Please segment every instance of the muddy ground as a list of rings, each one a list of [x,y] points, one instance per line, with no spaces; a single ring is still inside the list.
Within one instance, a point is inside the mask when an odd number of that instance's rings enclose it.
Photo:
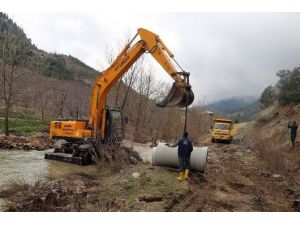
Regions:
[[[267,170],[249,150],[241,148],[241,146],[234,144],[229,145],[217,143],[210,146],[209,159],[209,163],[205,172],[202,178],[193,177],[190,182],[190,192],[184,196],[175,204],[168,209],[175,211],[294,211],[293,205],[295,201],[299,196],[299,185],[297,190],[291,188],[291,184],[282,176],[278,174],[274,174]]]
[[[30,187],[25,185],[14,186],[14,190],[8,190],[0,193],[0,197],[6,199],[8,211],[299,211],[300,186],[283,175],[272,173],[262,161],[257,158],[255,153],[238,143],[232,144],[214,143],[209,148],[209,160],[204,174],[192,172],[190,180],[181,182],[176,180],[177,173],[176,169],[158,167],[154,167],[147,163],[129,164],[121,168],[117,167],[112,171],[109,170],[109,164],[103,165],[93,172],[83,172],[65,175],[60,174],[56,176],[50,177],[51,182],[42,182]]]

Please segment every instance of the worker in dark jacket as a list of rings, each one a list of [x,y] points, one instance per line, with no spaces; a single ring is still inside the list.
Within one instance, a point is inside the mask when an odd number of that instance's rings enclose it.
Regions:
[[[170,147],[174,147],[178,146],[178,150],[179,168],[179,176],[176,178],[179,180],[188,179],[189,172],[190,166],[190,159],[191,153],[193,150],[192,142],[189,140],[187,131],[186,133],[185,131],[182,138],[176,141],[176,143],[172,145],[168,144],[165,144]]]
[[[298,125],[296,122],[296,121],[291,122],[293,123],[289,122],[288,124],[288,128],[292,129],[291,130],[291,140],[293,148],[295,147],[295,140],[297,135],[297,131]]]

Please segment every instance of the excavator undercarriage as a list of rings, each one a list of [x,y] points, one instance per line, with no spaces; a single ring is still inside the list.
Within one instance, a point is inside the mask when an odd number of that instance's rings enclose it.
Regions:
[[[51,129],[52,133],[52,138],[55,143],[55,148],[53,153],[45,153],[45,159],[49,159],[54,160],[72,163],[80,165],[87,165],[98,162],[102,157],[100,149],[108,145],[120,145],[123,139],[124,135],[124,128],[123,130],[124,123],[122,113],[119,109],[107,108],[105,109],[106,121],[105,123],[106,129],[105,137],[102,139],[99,137],[95,138],[88,136],[88,135],[84,137],[80,135],[78,138],[78,134],[83,134],[79,131],[82,131],[81,127],[76,129],[75,126],[74,120],[53,121],[50,126],[53,127],[58,127],[57,123],[60,123],[60,131],[64,131],[64,134],[59,133],[55,133],[55,129]],[[79,121],[85,124],[84,126],[88,126],[88,121]]]

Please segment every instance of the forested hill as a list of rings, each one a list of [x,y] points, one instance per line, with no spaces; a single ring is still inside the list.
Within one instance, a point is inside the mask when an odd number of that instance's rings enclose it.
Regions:
[[[250,121],[254,119],[256,114],[260,109],[260,105],[258,100],[257,97],[253,96],[242,96],[238,97],[234,97],[217,101],[207,105],[206,108],[209,110],[214,112],[216,116],[219,116],[232,119],[236,121],[241,122]]]
[[[99,72],[85,64],[78,59],[70,55],[69,56],[61,54],[49,53],[42,50],[38,49],[26,35],[22,29],[11,19],[4,13],[0,12],[0,45],[3,45],[4,40],[3,35],[8,34],[16,36],[18,39],[26,44],[30,50],[27,55],[29,64],[24,64],[35,72],[45,76],[50,77],[66,80],[79,80],[89,84],[92,82],[99,73]]]

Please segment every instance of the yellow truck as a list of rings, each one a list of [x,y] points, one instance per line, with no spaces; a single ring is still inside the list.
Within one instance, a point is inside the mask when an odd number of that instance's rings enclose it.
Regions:
[[[233,134],[232,130],[233,130],[234,121],[233,120],[218,118],[214,118],[213,120],[213,124],[211,132],[211,138],[212,142],[221,141],[226,141],[227,143],[231,143],[233,139]]]

